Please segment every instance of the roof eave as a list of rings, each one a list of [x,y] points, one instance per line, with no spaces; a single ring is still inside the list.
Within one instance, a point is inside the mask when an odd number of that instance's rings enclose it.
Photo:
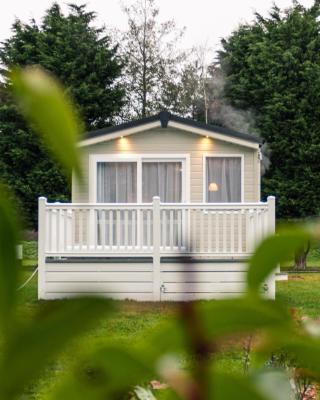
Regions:
[[[166,111],[163,111],[156,115],[133,121],[112,127],[105,128],[87,133],[85,138],[79,142],[79,146],[82,147],[98,143],[104,141],[108,141],[124,135],[129,135],[158,127],[166,128],[170,126],[188,131],[213,137],[229,142],[237,143],[244,146],[257,148],[262,144],[262,140],[255,136],[235,131],[227,128],[205,124],[204,123],[181,117],[172,114]]]

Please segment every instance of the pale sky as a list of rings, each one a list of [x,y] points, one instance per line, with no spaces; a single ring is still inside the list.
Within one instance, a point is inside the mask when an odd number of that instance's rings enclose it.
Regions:
[[[266,15],[274,1],[270,0],[174,0],[156,0],[160,10],[160,20],[174,19],[179,27],[186,27],[186,33],[181,46],[188,48],[197,45],[203,45],[207,42],[207,46],[213,49],[217,49],[221,38],[229,35],[240,23],[252,20],[254,11]],[[0,42],[10,36],[10,27],[16,16],[26,23],[32,17],[39,21],[43,15],[44,11],[52,4],[52,0],[2,0],[0,8]],[[126,18],[121,9],[121,4],[119,0],[74,0],[66,1],[59,0],[57,1],[65,11],[67,3],[72,2],[78,4],[86,3],[89,9],[98,12],[98,24],[104,24],[109,27],[116,27],[122,29],[126,27]],[[281,8],[289,7],[292,0],[275,0],[276,4]],[[308,7],[313,4],[313,0],[300,0],[300,3]],[[121,0],[126,4],[130,4],[131,0]]]

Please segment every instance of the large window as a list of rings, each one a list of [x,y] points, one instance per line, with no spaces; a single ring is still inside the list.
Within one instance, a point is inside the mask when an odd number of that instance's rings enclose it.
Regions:
[[[133,203],[137,201],[137,166],[135,162],[97,162],[97,202],[108,203]]]
[[[95,183],[92,185],[91,190],[95,195],[91,197],[91,201],[96,201],[102,203],[133,203],[138,202],[151,203],[154,196],[159,196],[161,201],[167,203],[178,203],[186,200],[186,160],[181,157],[155,157],[154,156],[133,156],[128,159],[114,156],[93,156],[93,169],[96,175],[91,177]]]
[[[142,200],[145,204],[151,202],[154,196],[159,196],[162,202],[173,203],[181,202],[182,198],[182,162],[142,162]]]
[[[205,201],[211,203],[242,202],[242,157],[238,156],[205,156]]]

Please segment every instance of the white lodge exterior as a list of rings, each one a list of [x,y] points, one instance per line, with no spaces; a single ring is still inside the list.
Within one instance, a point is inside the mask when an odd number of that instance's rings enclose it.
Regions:
[[[257,137],[223,128],[207,125],[162,112],[155,116],[129,123],[88,133],[80,144],[83,173],[82,181],[72,180],[72,203],[47,203],[45,198],[39,198],[39,298],[48,299],[95,293],[118,299],[129,299],[150,301],[169,300],[185,300],[219,298],[239,294],[245,290],[246,261],[259,241],[275,229],[275,199],[270,196],[265,204],[260,201],[260,143]],[[275,298],[275,280],[273,275],[265,286],[268,297]]]

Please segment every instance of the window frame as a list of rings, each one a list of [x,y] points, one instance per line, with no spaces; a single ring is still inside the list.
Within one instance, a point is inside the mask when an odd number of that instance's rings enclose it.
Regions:
[[[241,162],[240,161],[241,168],[240,172],[241,198],[240,203],[244,203],[244,154],[233,154],[213,153],[215,154],[209,153],[207,153],[203,155],[203,178],[202,182],[203,186],[203,203],[210,204],[216,204],[214,203],[208,203],[207,200],[207,167],[206,169],[207,162],[207,158],[240,158]],[[225,204],[227,205],[232,204],[236,204],[238,203],[226,202],[215,203],[217,204]]]
[[[190,200],[190,154],[89,154],[89,203],[97,203],[97,162],[137,162],[137,203],[133,204],[142,204],[142,162],[182,162],[182,190],[181,203],[176,203],[179,204],[191,201]]]

